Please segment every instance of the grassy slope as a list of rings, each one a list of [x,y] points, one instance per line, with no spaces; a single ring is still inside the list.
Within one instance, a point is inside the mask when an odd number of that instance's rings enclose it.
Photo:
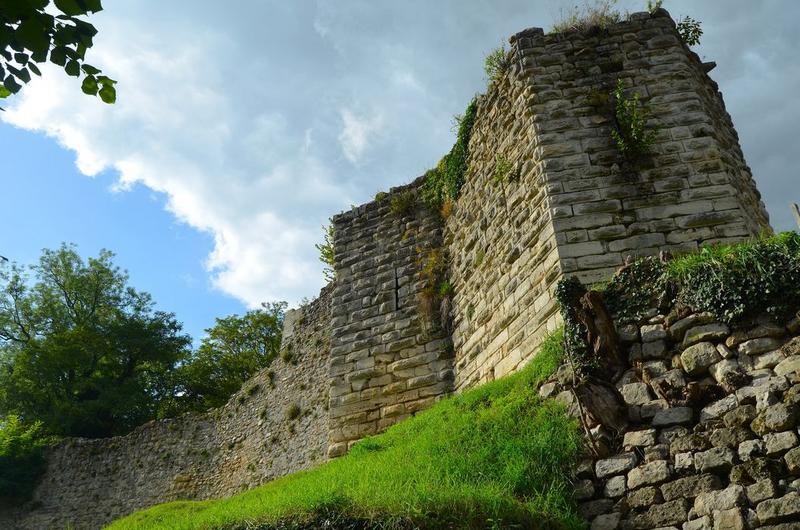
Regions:
[[[384,434],[363,440],[346,456],[309,471],[297,473],[228,499],[194,502],[175,502],[156,506],[113,523],[111,530],[147,529],[252,528],[288,518],[302,519],[320,511],[380,521],[380,529],[411,523],[427,528],[582,528],[571,499],[568,469],[579,449],[579,437],[576,426],[554,402],[541,402],[537,396],[537,387],[557,366],[562,352],[559,333],[549,338],[533,361],[520,372],[443,401],[428,410],[387,430]]]

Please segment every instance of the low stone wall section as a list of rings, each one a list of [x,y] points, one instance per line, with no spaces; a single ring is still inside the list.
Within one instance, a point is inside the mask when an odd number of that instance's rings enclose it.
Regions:
[[[708,314],[675,311],[668,314],[653,314],[639,325],[618,326],[620,336],[626,343],[632,367],[615,383],[626,405],[629,426],[616,435],[617,451],[580,462],[575,485],[582,515],[591,523],[591,530],[636,529],[708,530],[741,529],[797,530],[800,524],[800,314],[788,323],[767,318],[733,329]],[[568,370],[561,370],[561,377],[541,387],[541,396],[554,396],[579,415],[574,395],[569,389]],[[594,434],[602,434],[602,427],[587,425]]]
[[[128,435],[104,439],[67,439],[47,455],[47,468],[28,505],[0,512],[0,528],[40,530],[46,528],[96,529],[115,519],[151,505],[169,501],[217,498],[231,495],[293,472],[312,467],[325,461],[328,442],[328,421],[327,402],[330,301],[331,289],[326,287],[316,301],[287,315],[294,331],[283,338],[286,361],[278,359],[246,383],[223,407],[201,414],[188,414],[177,418],[151,422],[141,426]]]
[[[452,390],[453,370],[450,343],[446,333],[447,317],[442,317],[441,300],[429,293],[438,289],[437,278],[425,277],[424,271],[429,261],[444,259],[440,213],[426,208],[418,195],[422,178],[413,183],[380,195],[376,200],[334,217],[336,270],[331,327],[330,388],[330,457],[342,455],[357,439],[376,433],[426,407]]]

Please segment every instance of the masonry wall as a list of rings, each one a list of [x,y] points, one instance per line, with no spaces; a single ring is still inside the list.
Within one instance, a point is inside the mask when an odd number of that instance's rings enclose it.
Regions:
[[[451,350],[443,326],[438,300],[426,298],[425,289],[436,289],[435,282],[421,274],[426,264],[441,249],[442,229],[439,214],[424,207],[416,195],[421,179],[409,185],[393,189],[376,200],[334,217],[335,236],[336,274],[331,325],[330,388],[330,456],[342,455],[354,441],[377,432],[427,406],[451,390],[453,376]]]
[[[781,321],[764,314],[756,320],[731,326],[715,320],[713,314],[694,312],[682,306],[652,311],[638,322],[616,322],[630,368],[613,382],[624,402],[620,410],[628,425],[614,433],[586,414],[583,422],[597,440],[598,455],[588,456],[576,465],[575,491],[581,515],[591,523],[591,530],[644,530],[656,528],[681,528],[685,530],[742,529],[794,530],[800,527],[800,337],[800,315]],[[572,414],[579,415],[569,369],[563,369],[539,390],[542,397],[555,396]]]
[[[463,389],[507,374],[532,356],[543,337],[557,325],[557,307],[552,295],[554,284],[562,274],[550,210],[543,158],[536,148],[538,131],[528,111],[535,94],[530,86],[518,77],[518,68],[513,68],[509,74],[492,84],[486,95],[478,98],[477,115],[470,140],[469,170],[460,195],[446,224],[446,237],[449,261],[449,275],[454,291],[452,339],[455,353],[456,389]],[[505,175],[498,174],[498,160],[512,169]],[[512,49],[511,64],[518,62],[518,53]]]
[[[331,288],[325,288],[318,299],[302,309],[287,313],[287,332],[282,347],[292,352],[290,363],[279,359],[246,383],[224,407],[202,414],[188,414],[178,418],[147,423],[126,436],[103,439],[69,439],[53,449],[47,457],[47,469],[29,504],[0,512],[0,528],[31,529],[55,528],[96,529],[116,518],[161,502],[213,498],[228,496],[292,472],[312,467],[324,461],[328,443],[327,374]],[[299,418],[291,419],[286,414],[294,404],[300,408]]]
[[[533,89],[534,96],[526,102],[536,133],[534,141],[545,162],[545,183],[554,218],[554,227],[563,271],[590,283],[607,279],[628,255],[650,255],[659,251],[680,252],[696,250],[700,244],[734,242],[770,230],[766,211],[742,155],[737,136],[717,86],[707,73],[714,63],[704,63],[682,42],[668,13],[659,9],[655,14],[637,13],[628,21],[610,26],[607,30],[546,35],[531,29],[512,38],[519,59],[520,75]],[[623,81],[627,94],[639,93],[652,112],[648,125],[659,129],[649,155],[632,162],[621,157],[609,133],[614,124],[613,99],[608,98],[618,79]]]

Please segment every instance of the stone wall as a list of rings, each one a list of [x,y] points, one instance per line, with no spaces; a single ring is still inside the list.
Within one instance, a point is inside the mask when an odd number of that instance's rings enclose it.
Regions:
[[[535,133],[531,148],[545,159],[544,183],[552,210],[562,270],[590,283],[605,280],[628,254],[647,255],[660,251],[681,252],[696,250],[700,244],[734,242],[770,230],[766,211],[742,155],[737,136],[717,86],[707,75],[714,63],[704,63],[684,44],[667,12],[659,9],[655,14],[637,13],[628,21],[610,26],[607,30],[546,35],[530,29],[512,38],[519,61],[519,75],[533,90],[526,102]],[[659,129],[648,156],[632,162],[621,157],[609,133],[615,121],[611,94],[618,79],[623,81],[627,95],[639,93],[652,112],[648,125]]]
[[[56,528],[95,529],[116,518],[155,504],[172,500],[217,498],[231,495],[295,471],[312,467],[324,461],[328,443],[328,422],[327,403],[329,332],[331,289],[325,288],[318,299],[303,308],[287,313],[288,332],[282,342],[288,361],[279,359],[246,383],[224,407],[202,414],[189,414],[173,419],[151,422],[124,436],[105,439],[68,439],[48,454],[46,471],[29,504],[18,509],[0,512],[0,528],[31,529]]]
[[[756,321],[733,328],[715,320],[711,314],[676,309],[662,313],[653,310],[649,317],[636,324],[618,326],[620,338],[624,341],[631,367],[614,383],[625,403],[628,426],[618,433],[612,433],[588,419],[585,425],[599,441],[599,457],[585,459],[578,466],[576,489],[582,515],[591,523],[591,530],[635,529],[732,530],[756,529],[789,530],[800,528],[800,315],[787,322],[777,322],[765,316]],[[579,415],[571,385],[570,369],[562,369],[554,380],[541,387],[542,397],[554,396]]]
[[[486,95],[478,98],[477,115],[470,140],[469,171],[460,195],[446,224],[446,237],[449,261],[449,278],[454,288],[452,337],[455,354],[456,388],[462,389],[505,375],[531,356],[544,335],[556,327],[557,311],[552,295],[552,287],[561,274],[541,157],[534,149],[537,132],[524,103],[532,94],[525,84],[508,75],[494,83]],[[510,169],[504,179],[497,173],[498,161],[504,161]]]
[[[450,391],[453,377],[451,351],[442,324],[438,299],[429,292],[437,288],[436,279],[422,273],[429,262],[441,259],[441,221],[437,212],[425,208],[417,196],[421,178],[410,185],[394,188],[374,201],[334,217],[336,270],[331,326],[330,386],[331,456],[342,455],[353,442],[369,434],[373,434],[427,406]]]
[[[739,241],[770,230],[767,214],[742,155],[737,136],[717,86],[707,75],[713,64],[703,63],[681,40],[667,11],[659,10],[655,14],[639,13],[605,30],[575,31],[546,35],[536,27],[512,36],[508,70],[478,100],[477,116],[470,142],[469,169],[463,189],[446,224],[446,238],[454,296],[452,337],[455,353],[455,389],[460,389],[504,375],[529,359],[545,333],[558,323],[552,289],[562,275],[577,275],[585,284],[607,280],[628,256],[697,250],[701,244]],[[621,156],[610,134],[615,122],[612,93],[618,78],[624,82],[628,95],[637,92],[652,111],[648,124],[659,129],[649,155],[633,162]],[[505,176],[499,170],[501,162],[512,168]]]

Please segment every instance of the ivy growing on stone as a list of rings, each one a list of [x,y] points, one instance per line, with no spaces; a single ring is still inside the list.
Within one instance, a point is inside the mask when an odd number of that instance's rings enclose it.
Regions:
[[[668,272],[671,279],[679,284],[678,301],[697,310],[713,312],[719,319],[729,323],[749,319],[765,313],[779,319],[785,318],[800,308],[800,235],[796,232],[785,232],[777,235],[742,244],[710,247],[703,248],[700,252],[679,258],[669,263]]]
[[[440,209],[446,199],[456,199],[464,182],[468,164],[469,150],[469,141],[477,113],[477,100],[473,99],[466,109],[464,115],[460,120],[456,142],[450,152],[442,158],[435,168],[428,170],[425,175],[425,179],[422,188],[422,198],[427,205],[433,208]]]

